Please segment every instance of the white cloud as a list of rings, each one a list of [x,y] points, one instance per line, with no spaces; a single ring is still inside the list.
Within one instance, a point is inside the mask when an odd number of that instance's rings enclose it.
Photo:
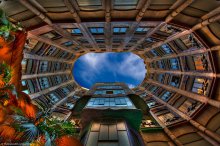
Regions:
[[[96,53],[89,53],[80,57],[81,61],[85,62],[86,63],[88,67],[90,67],[94,69],[99,69],[106,63],[107,59],[107,54],[105,53],[100,54]]]
[[[146,71],[145,66],[142,59],[141,59],[136,55],[129,53],[131,54],[129,54],[125,56],[124,57],[122,63],[119,65],[117,70],[119,74],[121,74],[125,76],[128,76],[138,80],[143,80],[144,76],[145,78]]]
[[[135,85],[127,83],[128,87],[131,89],[135,87]]]
[[[142,59],[138,56],[134,54],[130,53],[123,54],[121,59],[120,57],[120,59],[114,56],[115,53],[89,53],[85,55],[84,55],[79,58],[82,64],[80,70],[80,74],[83,80],[89,83],[92,83],[96,81],[96,79],[100,77],[101,72],[106,71],[111,71],[112,73],[113,82],[116,81],[118,75],[121,75],[125,77],[129,77],[138,81],[139,82],[143,80],[145,76],[146,72],[145,65]],[[133,84],[128,84],[129,88],[132,88],[136,86]]]

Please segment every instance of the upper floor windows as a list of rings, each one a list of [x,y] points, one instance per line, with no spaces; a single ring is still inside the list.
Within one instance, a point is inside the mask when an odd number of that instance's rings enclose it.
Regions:
[[[77,35],[81,35],[82,34],[81,30],[77,28],[73,28],[71,32],[72,34]]]
[[[116,34],[125,34],[127,30],[127,27],[114,27],[113,29],[113,33]]]
[[[181,79],[181,77],[179,76],[172,76],[170,83],[170,85],[175,87],[179,87]]]
[[[165,125],[169,125],[177,122],[181,120],[182,119],[178,116],[170,112],[163,114],[157,117],[161,120],[159,121],[162,121]]]
[[[72,41],[68,41],[62,44],[63,45],[67,47],[74,45],[73,44],[73,42]]]
[[[82,38],[81,37],[78,41],[83,44],[86,44],[90,42],[86,39]]]
[[[144,27],[138,27],[135,32],[135,33],[139,34],[143,34],[147,32],[149,29],[150,28]]]
[[[52,103],[56,103],[59,99],[55,94],[52,93],[48,95]]]
[[[57,48],[53,46],[49,46],[51,47],[46,51],[44,55],[47,56],[49,56],[53,54],[57,49]]]
[[[155,107],[158,103],[155,101],[151,101],[147,103],[147,105],[150,109],[151,108]]]
[[[40,72],[46,72],[48,67],[48,61],[40,61],[40,65],[39,66]]]
[[[108,86],[104,85],[106,86],[98,86],[97,89],[121,89],[123,87],[119,86]]]
[[[72,103],[68,103],[68,101],[65,105],[68,109],[72,109],[74,106],[74,104]]]
[[[56,84],[60,84],[62,81],[61,76],[55,76],[55,82]]]
[[[89,29],[91,33],[97,35],[95,34],[99,35],[104,34],[104,28],[102,27],[90,27]]]
[[[103,39],[96,39],[94,40],[98,43],[105,43],[105,40]]]
[[[208,88],[210,85],[210,81],[208,79],[202,78],[195,78],[194,81],[192,89],[192,93],[193,92],[200,94],[205,95],[207,96],[208,92]]]
[[[114,0],[114,8],[117,9],[135,9],[137,5],[138,1],[139,0],[122,0],[124,1],[118,0]]]
[[[61,63],[60,62],[56,62],[55,64],[54,62],[54,69],[56,70],[60,70],[61,68]]]
[[[157,64],[158,68],[164,69],[165,68],[164,63],[161,59],[160,61],[157,61]]]
[[[172,94],[171,92],[167,91],[161,96],[161,98],[162,100],[167,101],[171,98]]]
[[[163,83],[164,78],[164,74],[159,74],[158,77],[158,81],[161,83]]]
[[[48,88],[50,86],[49,83],[48,78],[44,77],[42,78],[40,78],[39,81],[41,88],[42,89]]]
[[[40,35],[42,36],[49,39],[55,40],[61,38],[62,36],[55,31],[53,30],[51,31]]]
[[[166,44],[165,44],[161,46],[163,50],[166,54],[171,54],[173,52],[171,48]]]
[[[96,90],[94,94],[97,94],[95,95],[100,94],[125,94],[125,91],[123,90]]]
[[[70,91],[65,87],[61,89],[64,94],[67,95]]]
[[[195,69],[198,70],[204,71],[204,70],[208,71],[209,67],[208,68],[208,63],[207,56],[203,54],[201,55],[193,56],[194,63],[195,65]]]
[[[159,56],[159,55],[156,50],[152,49],[154,50],[150,50],[150,52],[155,56],[153,57],[158,56]]]
[[[29,92],[32,93],[39,92],[38,84],[36,79],[28,79],[30,80],[26,80],[26,81],[28,88]]]
[[[180,69],[179,66],[178,60],[179,59],[173,58],[169,60],[171,69],[177,70]]]
[[[118,107],[125,108],[135,108],[135,107],[131,101],[128,97],[118,97],[114,98],[91,98],[88,102],[86,106],[86,108],[120,108]]]
[[[124,40],[123,39],[119,38],[113,38],[113,43],[120,43]]]

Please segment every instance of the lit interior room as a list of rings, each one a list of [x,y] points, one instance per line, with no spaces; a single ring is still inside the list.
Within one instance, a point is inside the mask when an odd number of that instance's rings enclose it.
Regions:
[[[37,146],[220,146],[220,0],[214,0],[0,0],[0,145]]]

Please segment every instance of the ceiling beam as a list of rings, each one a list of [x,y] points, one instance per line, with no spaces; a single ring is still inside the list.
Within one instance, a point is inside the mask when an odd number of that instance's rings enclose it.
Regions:
[[[32,4],[31,4],[26,0],[19,0],[19,2],[29,10],[35,14],[41,19],[49,25],[56,31],[65,38],[69,39],[70,40],[75,44],[80,46],[81,44],[76,40],[72,37],[70,33],[58,26],[53,24],[51,20],[43,13],[36,8],[37,7],[39,7],[40,5],[37,1],[33,0],[32,0]],[[37,3],[37,6],[36,5]]]
[[[111,9],[112,4],[112,0],[107,0],[105,1],[105,0],[103,1],[105,5],[105,26],[104,24],[105,31],[105,35],[104,33],[105,37],[105,42],[106,48],[108,51],[112,51],[112,37],[111,22],[111,11],[112,7]]]
[[[182,1],[178,1],[171,6],[171,8],[176,7],[178,7],[170,13],[165,19],[165,21],[160,23],[159,25],[155,27],[146,34],[146,36],[145,36],[141,39],[133,46],[132,46],[130,50],[133,50],[140,45],[149,37],[157,31],[162,27],[166,25],[169,22],[177,15],[188,6],[195,0],[186,0],[186,1],[182,3]]]
[[[41,77],[45,77],[49,76],[58,75],[71,74],[71,70],[65,70],[63,71],[59,71],[43,73],[31,74],[26,74],[22,75],[22,79],[21,77],[22,80],[34,78]]]
[[[193,26],[190,30],[186,30],[177,34],[175,34],[169,37],[165,40],[160,42],[154,43],[150,48],[146,48],[144,52],[143,50],[141,54],[143,54],[153,49],[162,45],[171,41],[179,38],[185,35],[187,35],[199,29],[219,20],[220,20],[220,13],[217,14],[217,15],[210,17],[205,20],[204,20],[201,22]],[[215,10],[216,9],[212,10],[215,11]],[[212,12],[211,10],[210,14]]]
[[[53,86],[49,88],[45,89],[35,93],[29,94],[30,98],[33,99],[38,97],[44,94],[46,94],[59,88],[63,86],[65,86],[69,84],[75,83],[75,81],[73,80],[69,80],[69,81],[59,84],[55,86]]]
[[[200,95],[187,91],[172,87],[173,86],[166,85],[155,81],[151,79],[147,79],[147,81],[145,82],[152,84],[163,88],[170,91],[175,92],[188,97],[193,99],[197,101],[199,101],[203,103],[207,103],[217,108],[220,108],[220,101],[214,100],[205,96]]]
[[[75,90],[70,92],[67,96],[62,99],[54,105],[53,104],[52,110],[56,108],[58,106],[62,104],[66,101],[69,99],[67,98],[74,96],[75,94],[78,90],[76,88]]]
[[[153,74],[156,73],[169,73],[177,75],[183,75],[196,76],[205,77],[209,77],[214,78],[212,77],[216,77],[218,76],[214,73],[206,72],[202,72],[188,71],[185,72],[173,70],[168,70],[154,69],[149,69],[149,72]]]
[[[131,27],[130,27],[128,32],[126,34],[124,38],[124,40],[120,46],[119,45],[118,49],[124,49],[129,42],[132,38],[133,37],[136,30],[139,26],[139,24],[141,20],[146,12],[149,6],[150,6],[151,0],[146,0],[144,4],[141,9],[141,11],[140,9],[136,17],[136,22],[132,23]]]
[[[25,59],[29,59],[40,60],[53,61],[58,62],[62,62],[71,64],[74,62],[71,60],[67,60],[60,58],[45,56],[41,56],[34,54],[29,54],[29,52],[24,50],[23,52],[24,56]]]
[[[84,37],[88,40],[90,44],[93,48],[94,49],[95,49],[99,48],[93,36],[94,35],[91,35],[87,27],[83,24],[81,24],[81,19],[78,14],[74,6],[74,5],[71,0],[63,0],[64,2],[64,3],[71,13],[73,17],[73,19],[78,23],[76,24],[77,26],[81,31]],[[86,50],[88,50],[87,48]]]
[[[72,15],[74,19],[77,23],[81,23],[81,19],[78,14],[74,7],[73,2],[72,4],[72,0],[63,0],[64,2],[64,3],[69,10]]]
[[[220,142],[220,137],[219,135],[215,133],[210,130],[207,129],[207,128],[195,121],[190,117],[186,114],[182,112],[178,109],[174,107],[168,103],[164,101],[150,92],[151,91],[146,90],[144,91],[148,94],[154,99],[160,103],[164,105],[169,109],[178,114],[181,118],[185,119],[185,120],[190,122],[192,126],[193,126],[202,132],[206,134],[215,140],[218,141],[216,142],[214,141],[210,141],[213,143],[211,144],[218,145],[218,143],[216,143],[219,142]]]
[[[59,44],[51,40],[44,37],[38,36],[35,35],[30,32],[28,32],[28,38],[31,38],[44,43],[54,46],[60,49],[70,53],[74,53],[77,51],[71,50],[69,49],[63,46],[62,46]]]

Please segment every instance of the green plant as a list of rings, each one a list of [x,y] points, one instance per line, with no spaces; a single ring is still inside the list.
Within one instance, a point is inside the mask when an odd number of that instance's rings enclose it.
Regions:
[[[10,81],[12,77],[12,71],[11,67],[4,62],[0,63],[0,99],[8,99],[9,97],[9,92],[8,94],[9,89],[11,92],[14,88],[15,87],[11,84],[9,84]]]
[[[10,32],[12,31],[16,31],[21,28],[21,26],[19,22],[17,25],[14,25],[8,20],[4,11],[0,9],[0,36],[4,38],[6,40],[8,40],[10,37]]]
[[[12,77],[12,70],[10,66],[4,62],[0,64],[0,74],[1,78],[0,79],[1,80],[5,83],[8,84],[10,81]]]

